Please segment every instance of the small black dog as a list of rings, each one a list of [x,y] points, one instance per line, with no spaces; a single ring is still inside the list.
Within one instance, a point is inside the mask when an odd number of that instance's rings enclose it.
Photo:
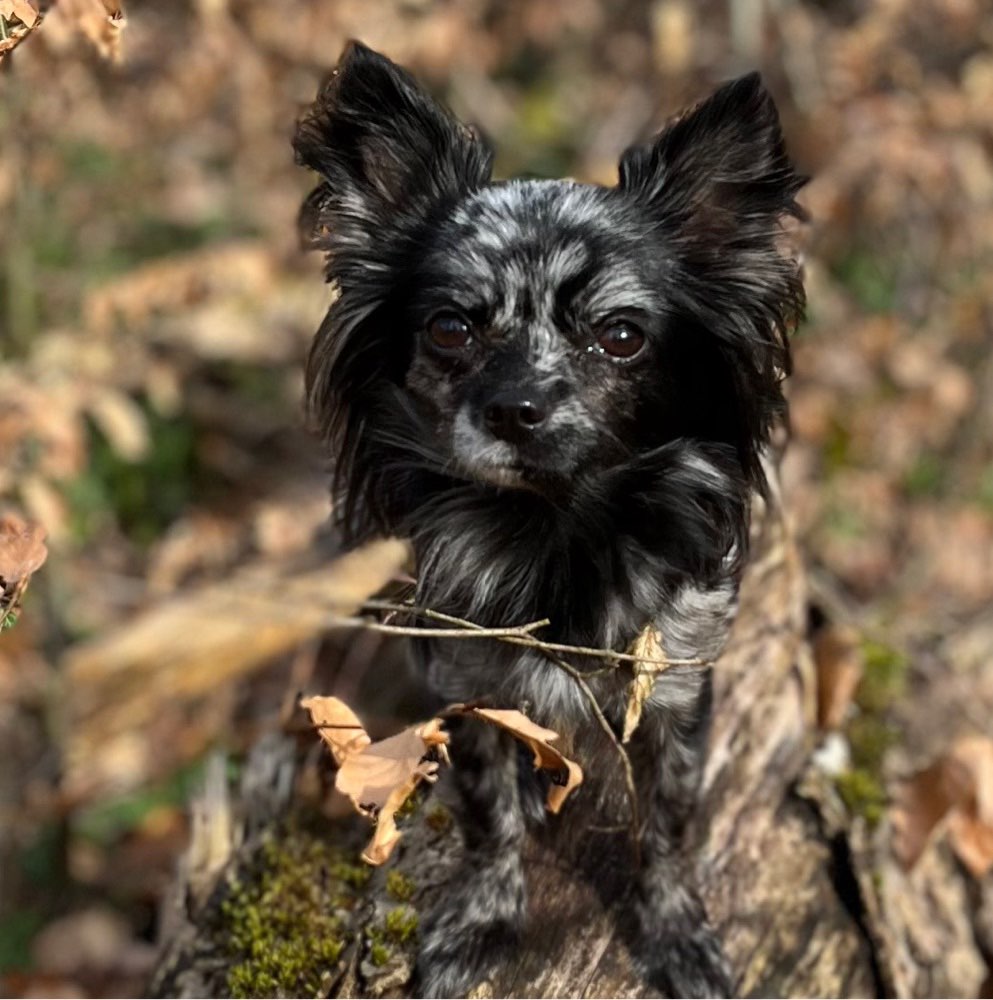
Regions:
[[[387,532],[412,538],[418,561],[417,603],[493,627],[550,618],[546,639],[624,651],[649,623],[658,628],[670,658],[713,660],[727,639],[747,547],[750,497],[766,485],[760,459],[773,425],[785,415],[781,383],[789,368],[788,332],[803,307],[799,264],[779,244],[783,217],[801,215],[794,198],[803,183],[787,159],[775,106],[755,74],[730,82],[646,144],[623,154],[616,188],[540,179],[490,183],[491,153],[477,136],[432,100],[406,71],[354,42],[296,131],[297,158],[324,178],[303,206],[301,222],[310,245],[328,252],[328,276],[339,292],[316,338],[308,366],[308,397],[335,452],[337,508],[349,539]],[[634,911],[634,952],[650,982],[676,996],[724,995],[732,988],[727,965],[700,902],[683,838],[698,790],[710,714],[711,676],[706,666],[681,665],[659,675],[629,747],[644,821]],[[424,996],[459,996],[508,955],[527,917],[520,852],[528,819],[543,817],[541,789],[528,760],[490,726],[466,723],[453,733],[454,780],[461,784],[464,864],[423,933],[419,969]],[[424,643],[418,648],[432,688],[445,702],[485,698],[496,707],[519,707],[561,734],[587,771],[587,783],[566,807],[571,835],[625,815],[623,788],[613,753],[573,678],[538,652],[505,644]],[[576,658],[609,721],[620,730],[632,673]]]

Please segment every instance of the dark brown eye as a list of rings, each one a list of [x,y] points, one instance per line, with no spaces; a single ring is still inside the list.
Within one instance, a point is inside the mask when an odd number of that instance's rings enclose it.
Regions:
[[[443,312],[436,315],[428,324],[427,333],[432,344],[437,348],[443,351],[457,351],[467,347],[471,340],[471,327],[462,317],[452,312]]]
[[[635,326],[627,322],[617,321],[605,326],[598,335],[597,344],[600,350],[611,357],[619,359],[630,359],[639,353],[644,346],[645,338],[642,332]]]

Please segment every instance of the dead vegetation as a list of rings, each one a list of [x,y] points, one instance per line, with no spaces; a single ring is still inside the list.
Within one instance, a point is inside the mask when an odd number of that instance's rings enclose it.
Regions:
[[[305,691],[338,696],[357,708],[377,741],[424,715],[401,674],[390,690],[370,699],[369,666],[388,656],[388,636],[327,629],[391,579],[395,606],[410,568],[396,546],[347,569],[332,569],[324,463],[300,413],[302,357],[327,301],[316,263],[297,251],[292,223],[308,181],[291,164],[291,123],[348,36],[359,36],[415,68],[497,144],[500,173],[568,174],[611,183],[618,150],[718,79],[757,65],[779,100],[795,158],[814,179],[803,196],[814,220],[805,238],[810,317],[796,339],[792,442],[784,464],[784,489],[810,570],[818,702],[814,767],[871,874],[896,861],[924,881],[948,844],[972,881],[959,906],[987,963],[993,953],[991,874],[993,859],[993,621],[993,7],[985,0],[753,3],[678,0],[427,3],[387,0],[383,4],[204,0],[112,4],[104,0],[0,0],[0,514],[0,614],[5,627],[0,642],[0,965],[8,992],[61,988],[91,995],[141,991],[158,902],[188,830],[185,803],[209,749],[221,745],[235,758]],[[52,958],[59,932],[80,946],[75,964]]]

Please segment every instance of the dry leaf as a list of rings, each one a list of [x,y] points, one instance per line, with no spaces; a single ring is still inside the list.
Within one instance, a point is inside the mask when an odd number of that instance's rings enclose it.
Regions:
[[[184,321],[188,322],[190,306],[224,296],[246,296],[256,298],[271,289],[275,265],[272,252],[255,241],[248,240],[217,245],[148,262],[91,290],[83,300],[83,313],[87,327],[103,334],[111,332],[118,321],[128,328],[146,327],[150,317],[159,313],[173,313],[184,310]],[[219,349],[208,344],[194,343],[195,348],[208,347],[211,355],[219,354]]]
[[[959,801],[950,816],[949,837],[954,850],[962,862],[976,878],[983,878],[993,867],[993,740],[983,737],[969,737],[958,741],[951,754],[960,793]]]
[[[446,745],[449,738],[440,719],[436,718],[404,730],[384,740],[372,742],[358,718],[344,702],[334,697],[316,696],[301,700],[300,705],[308,711],[323,740],[329,747],[339,768],[335,780],[335,788],[349,798],[358,811],[374,819],[376,823],[374,834],[362,856],[369,864],[380,865],[389,857],[402,836],[396,825],[395,815],[422,781],[435,781],[440,761],[448,762]]]
[[[373,837],[360,856],[366,863],[376,866],[382,865],[391,855],[402,836],[396,824],[396,814],[416,787],[416,782],[408,786],[399,786],[393,790],[377,816]]]
[[[552,783],[548,793],[547,807],[551,813],[558,813],[569,794],[583,782],[583,773],[579,764],[567,758],[549,742],[558,738],[557,732],[539,726],[518,710],[498,710],[455,705],[446,711],[484,720],[501,727],[529,746],[534,754],[535,766],[550,772]]]
[[[993,868],[993,824],[979,820],[966,812],[955,810],[949,817],[949,838],[955,852],[959,859],[976,879],[983,879]]]
[[[0,585],[5,593],[12,591],[15,587],[28,579],[44,562],[47,556],[47,550],[44,543],[45,529],[37,524],[29,523],[14,515],[6,515],[0,518]]]
[[[622,742],[627,744],[639,724],[644,704],[651,692],[658,674],[668,668],[663,664],[647,662],[634,662],[632,665],[634,673],[629,693],[622,734]],[[647,660],[665,660],[666,656],[660,631],[652,626],[647,626],[638,636],[629,650],[631,654]]]
[[[126,19],[122,6],[114,0],[59,0],[58,4],[46,15],[46,23],[54,31],[68,27],[88,38],[103,58],[116,62],[121,58],[121,32],[126,24]]]
[[[912,868],[923,853],[930,840],[933,831],[948,813],[953,803],[946,782],[946,762],[941,759],[902,784],[895,794],[892,815],[894,834],[893,847],[898,859],[906,869]]]
[[[30,0],[0,0],[0,15],[8,20],[13,17],[17,18],[29,29],[35,25],[38,17],[37,5]]]
[[[356,751],[346,752],[341,761],[334,787],[350,798],[360,811],[377,817],[399,788],[407,790],[400,804],[411,794],[422,779],[434,780],[441,759],[448,759],[445,747],[449,738],[438,718],[410,727],[384,740],[369,743]]]
[[[816,668],[817,684],[817,721],[821,730],[833,730],[841,727],[862,676],[863,668],[858,635],[853,629],[841,626],[828,625],[818,631],[813,641],[813,655]]]
[[[983,878],[993,867],[993,740],[983,737],[967,737],[959,740],[945,756],[904,783],[897,794],[892,815],[894,830],[894,849],[901,863],[908,869],[914,866],[946,816],[949,841],[957,856],[976,878]]]
[[[6,23],[7,37],[0,39],[0,64],[7,54],[18,46],[37,27],[34,21],[30,26],[26,22],[22,24]],[[12,15],[0,12],[0,17],[6,18]],[[14,13],[13,4],[9,4],[12,13]]]
[[[375,832],[362,857],[369,864],[380,865],[389,857],[402,836],[396,825],[396,814],[423,781],[434,782],[441,762],[450,763],[447,750],[449,737],[440,718],[434,718],[381,741],[371,742],[359,719],[345,703],[334,697],[314,696],[301,701],[339,765],[335,781],[336,789],[348,797],[359,812],[376,820]],[[534,754],[535,766],[550,771],[553,783],[548,795],[547,805],[550,812],[557,813],[568,796],[583,780],[582,768],[549,744],[558,734],[534,723],[519,711],[486,709],[454,704],[445,713],[475,718],[500,727],[528,745]]]
[[[338,698],[325,696],[313,696],[302,700],[300,704],[310,715],[312,722],[317,729],[321,738],[331,751],[336,763],[340,766],[348,755],[360,751],[370,744],[371,740],[358,718],[347,705]]]

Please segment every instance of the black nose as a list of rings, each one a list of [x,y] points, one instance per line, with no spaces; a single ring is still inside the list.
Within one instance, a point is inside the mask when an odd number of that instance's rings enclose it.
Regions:
[[[516,390],[495,395],[484,408],[483,415],[487,427],[496,437],[511,443],[518,443],[524,440],[536,430],[547,418],[548,410],[546,402],[536,393],[526,393]]]

